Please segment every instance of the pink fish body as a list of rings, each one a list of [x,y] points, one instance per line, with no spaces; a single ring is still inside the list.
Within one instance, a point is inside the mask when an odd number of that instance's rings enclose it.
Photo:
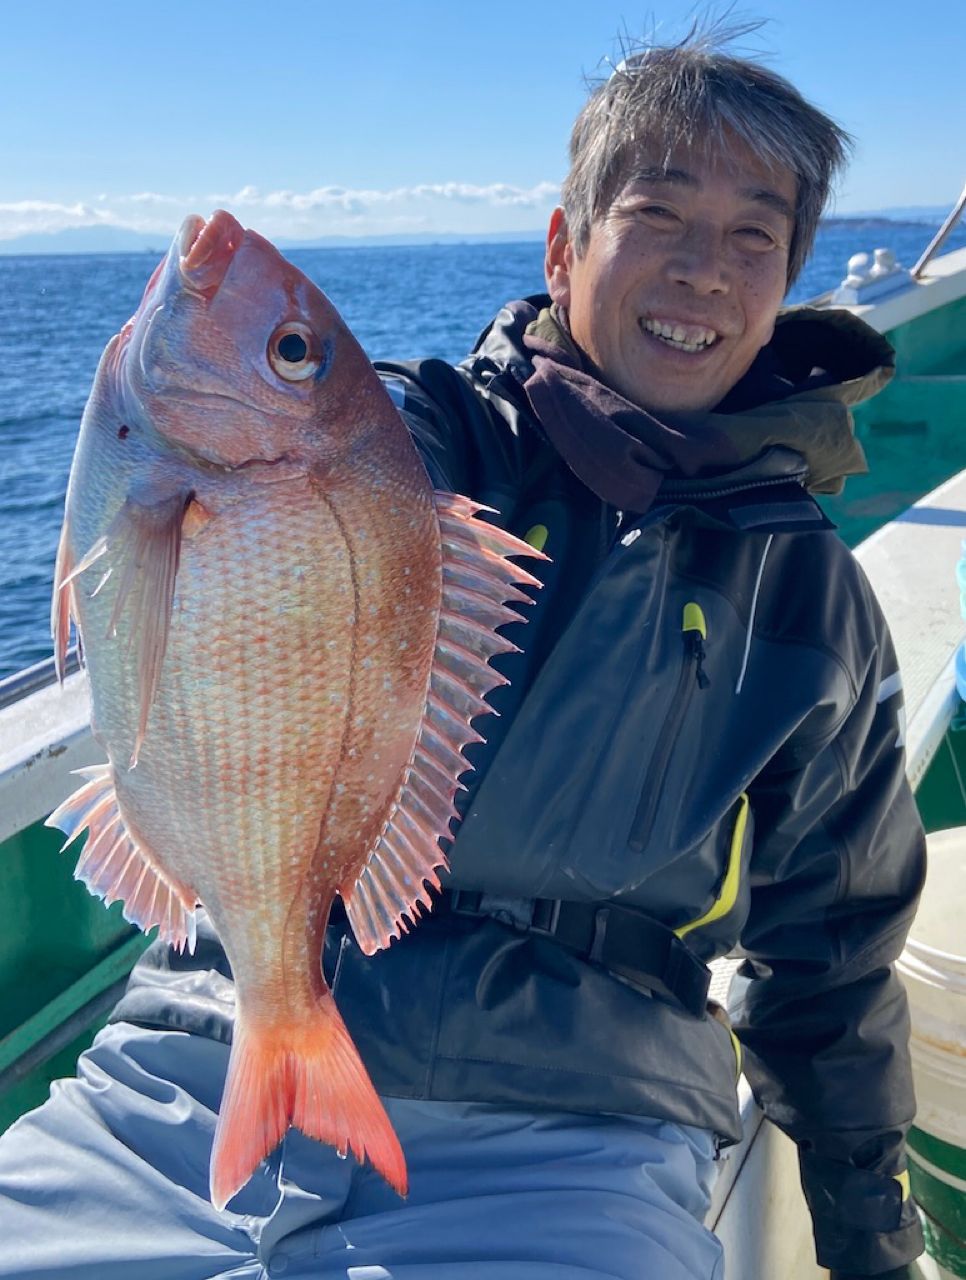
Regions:
[[[211,1200],[222,1208],[291,1126],[371,1162],[402,1195],[406,1189],[405,1157],[320,973],[321,942],[334,897],[341,894],[358,943],[369,954],[398,937],[426,906],[444,860],[437,839],[447,833],[472,718],[488,709],[483,696],[501,680],[487,660],[513,647],[493,629],[520,616],[505,603],[529,599],[516,584],[536,581],[505,557],[534,550],[476,517],[477,505],[434,491],[403,424],[365,356],[324,295],[267,242],[220,210],[208,222],[190,217],[150,282],[138,312],[104,352],[81,428],[68,490],[53,602],[54,649],[62,663],[72,616],[81,635],[91,685],[93,730],[108,758],[48,820],[72,838],[89,831],[75,874],[106,901],[123,900],[125,917],[181,948],[194,946],[194,910],[203,904],[224,944],[235,977],[236,1029],[212,1156]]]

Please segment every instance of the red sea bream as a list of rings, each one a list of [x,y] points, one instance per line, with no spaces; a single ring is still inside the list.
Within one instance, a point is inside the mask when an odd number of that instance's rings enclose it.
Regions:
[[[125,917],[181,949],[193,946],[195,909],[205,907],[225,947],[235,978],[237,1023],[211,1160],[211,1200],[223,1208],[292,1125],[374,1165],[402,1195],[406,1189],[405,1157],[320,973],[323,934],[335,894],[342,898],[357,941],[367,954],[385,946],[428,908],[444,859],[437,840],[447,832],[472,719],[488,709],[483,696],[502,680],[487,662],[512,647],[494,629],[520,616],[506,604],[529,599],[519,586],[536,580],[505,557],[534,551],[481,518],[468,499],[434,491],[408,433],[362,350],[323,294],[266,241],[221,210],[208,219],[188,218],[149,284],[138,311],[104,352],[84,416],[70,477],[53,603],[55,649],[61,669],[72,618],[78,627],[90,679],[94,735],[108,758],[49,819],[71,838],[89,831],[75,874],[97,895],[124,903]]]

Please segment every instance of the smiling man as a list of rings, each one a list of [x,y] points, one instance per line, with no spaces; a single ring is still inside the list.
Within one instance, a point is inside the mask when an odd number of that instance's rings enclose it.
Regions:
[[[791,171],[770,166],[735,138],[725,138],[722,149],[711,151],[706,142],[680,148],[661,165],[655,148],[645,147],[609,208],[593,221],[584,246],[575,246],[563,208],[555,211],[551,223],[547,260],[548,287],[553,301],[568,314],[570,334],[599,378],[636,404],[671,419],[685,412],[712,410],[738,382],[773,335],[776,316],[787,287],[790,246],[794,232],[797,180]]]
[[[506,627],[520,650],[499,659],[508,682],[490,698],[501,718],[482,718],[450,851],[451,877],[430,918],[384,952],[364,957],[343,919],[331,923],[325,961],[339,1006],[398,1132],[409,1165],[410,1197],[402,1202],[373,1171],[293,1133],[222,1214],[206,1198],[212,1133],[232,1032],[232,981],[220,943],[203,920],[194,957],[152,947],[77,1076],[0,1141],[0,1275],[88,1280],[286,1275],[287,1280],[723,1280],[722,1247],[704,1225],[717,1150],[740,1139],[735,1083],[741,1065],[768,1115],[797,1142],[820,1262],[839,1280],[905,1278],[923,1243],[906,1176],[904,1140],[913,1112],[905,999],[893,969],[922,886],[924,840],[905,776],[895,655],[869,586],[813,499],[865,466],[848,410],[891,376],[892,349],[851,315],[780,306],[809,249],[846,141],[838,127],[772,72],[696,38],[633,56],[594,91],[573,129],[570,171],[548,233],[545,293],[506,305],[458,369],[436,360],[380,366],[436,484],[492,507],[494,519],[548,554],[526,623]],[[708,962],[742,947],[744,998],[728,1015],[708,1003]],[[729,1280],[778,1280],[730,1269]],[[461,595],[472,615],[473,581]]]

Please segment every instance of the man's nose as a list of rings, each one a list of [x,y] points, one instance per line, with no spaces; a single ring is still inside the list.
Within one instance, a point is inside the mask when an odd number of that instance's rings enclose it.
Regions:
[[[727,260],[726,250],[720,231],[710,226],[698,224],[690,226],[680,240],[669,264],[669,271],[674,282],[686,285],[698,294],[726,294],[731,288],[730,266]]]

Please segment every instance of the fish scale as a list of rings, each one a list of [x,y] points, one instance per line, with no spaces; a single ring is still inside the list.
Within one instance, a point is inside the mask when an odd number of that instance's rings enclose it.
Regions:
[[[295,819],[322,813],[327,782],[323,773],[305,776],[299,768],[300,758],[326,759],[339,730],[327,699],[334,655],[318,649],[318,622],[312,604],[320,596],[325,600],[322,570],[302,581],[304,601],[300,610],[287,575],[268,577],[260,563],[273,555],[268,533],[284,538],[294,535],[304,541],[314,532],[321,552],[328,534],[308,484],[284,486],[285,521],[262,527],[255,502],[239,503],[235,521],[216,521],[183,550],[184,589],[199,599],[216,599],[219,588],[250,604],[233,619],[235,642],[216,666],[211,660],[211,627],[198,615],[192,628],[173,627],[168,652],[178,676],[171,687],[163,679],[137,769],[126,776],[118,795],[133,787],[135,807],[143,793],[157,809],[151,827],[169,865],[192,882],[209,909],[225,879],[222,866],[208,864],[193,874],[197,837],[234,860],[239,873],[232,886],[234,892],[259,884],[266,901],[274,901],[285,868],[272,853],[296,840]],[[258,639],[270,630],[298,667],[311,660],[330,675],[292,681],[289,668],[253,661]],[[195,796],[201,830],[183,821],[176,796]],[[242,550],[238,570],[223,584],[220,568],[233,548]],[[203,698],[197,699],[193,671],[209,672]],[[262,585],[256,600],[246,588],[245,577]],[[334,614],[334,602],[325,602],[334,626],[345,621]],[[347,679],[347,663],[343,661],[338,683]],[[315,842],[310,830],[300,838]]]
[[[515,647],[497,633],[538,580],[507,557],[541,554],[480,518],[481,507],[459,496],[434,492],[407,431],[367,359],[324,295],[264,240],[219,211],[208,220],[188,218],[133,317],[105,351],[83,421],[70,479],[51,610],[56,657],[61,670],[72,618],[81,634],[91,683],[93,730],[108,757],[49,818],[71,841],[88,831],[75,874],[105,901],[121,900],[126,918],[179,948],[194,946],[196,908],[206,908],[231,963],[237,998],[234,1037],[212,1154],[211,1200],[224,1207],[291,1125],[373,1164],[401,1194],[407,1187],[404,1155],[321,974],[321,951],[329,910],[339,893],[359,945],[369,954],[408,931],[433,903],[464,756],[489,691],[503,681],[488,660]]]

